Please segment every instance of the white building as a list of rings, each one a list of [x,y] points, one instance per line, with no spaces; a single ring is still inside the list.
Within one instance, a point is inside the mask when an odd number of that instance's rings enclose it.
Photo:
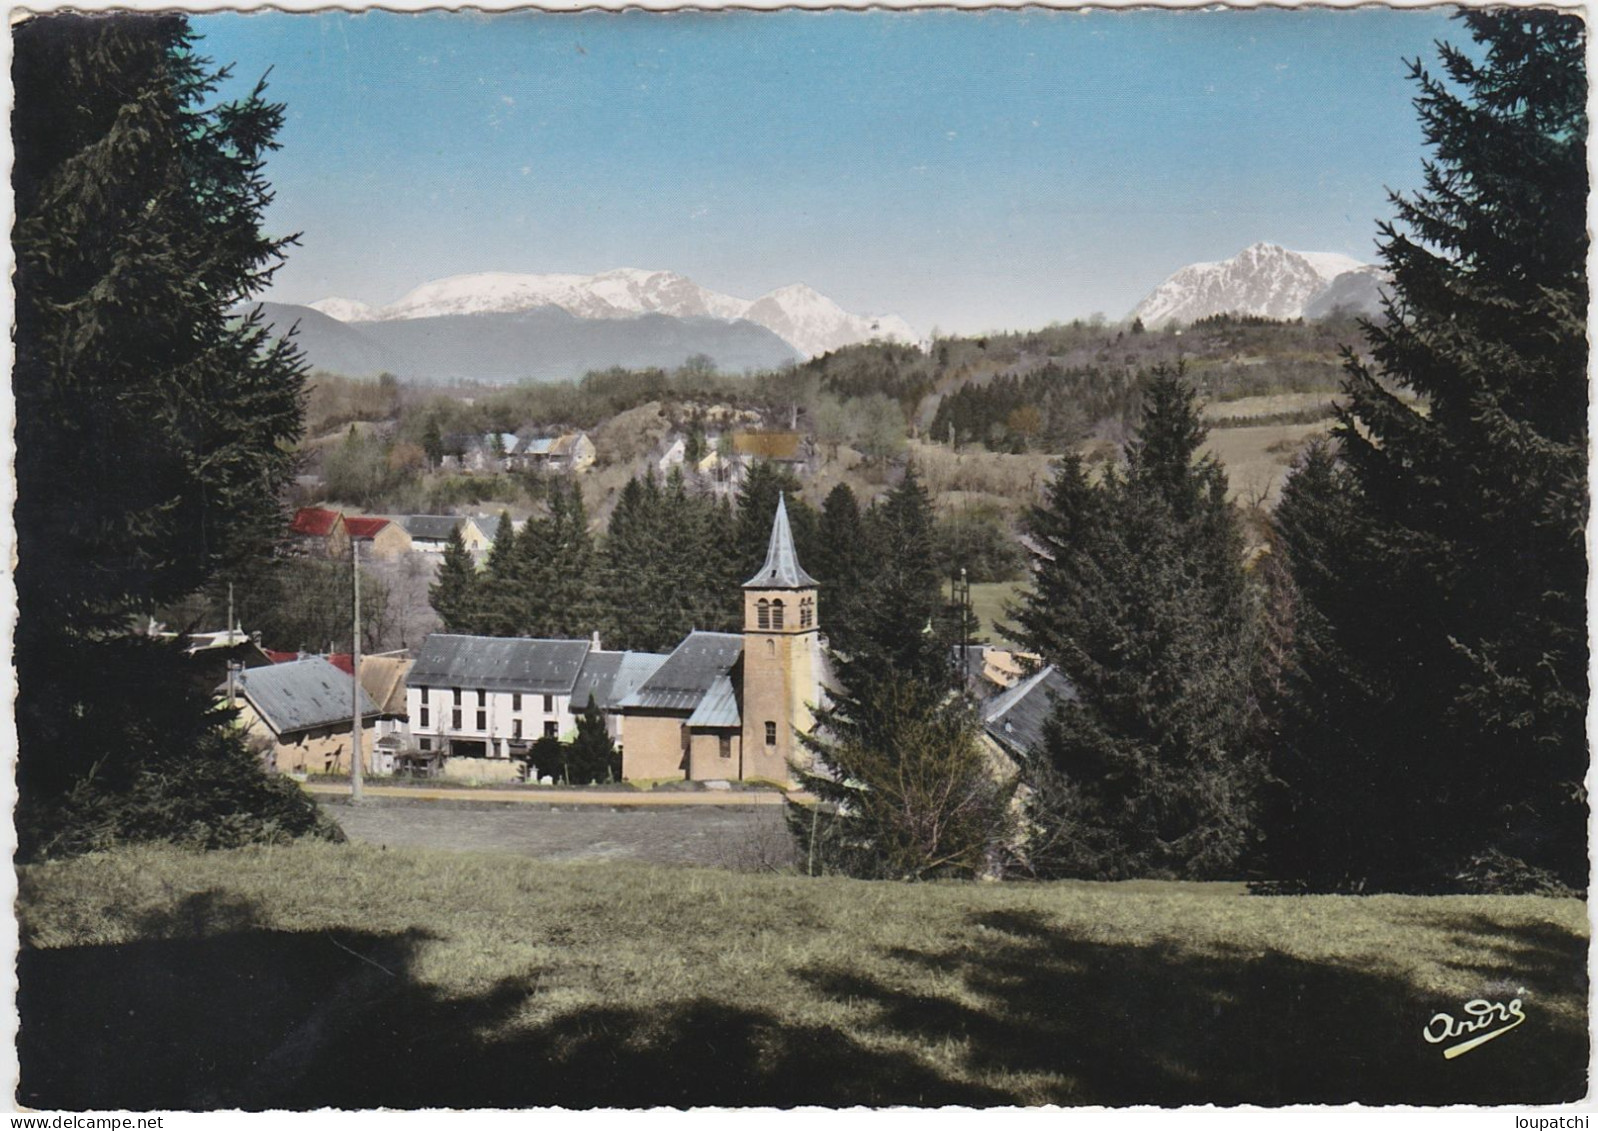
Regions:
[[[597,701],[613,739],[621,739],[618,703],[651,675],[667,657],[643,653],[603,651],[591,641],[485,637],[436,633],[429,636],[406,678],[406,700],[411,739],[420,751],[455,758],[506,760],[544,735],[568,740],[576,730],[576,721],[592,697]]]

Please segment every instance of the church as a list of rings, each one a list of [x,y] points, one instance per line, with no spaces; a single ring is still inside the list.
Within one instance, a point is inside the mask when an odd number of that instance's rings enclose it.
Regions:
[[[669,654],[605,651],[593,640],[543,640],[432,634],[407,677],[407,704],[412,740],[420,751],[485,771],[484,776],[507,776],[515,755],[540,736],[570,738],[578,717],[593,701],[621,749],[623,780],[655,782],[666,780],[792,782],[794,765],[809,759],[796,735],[813,729],[813,709],[825,699],[826,667],[817,606],[817,585],[798,561],[784,499],[779,496],[765,563],[742,587],[743,624],[741,633],[692,632]]]

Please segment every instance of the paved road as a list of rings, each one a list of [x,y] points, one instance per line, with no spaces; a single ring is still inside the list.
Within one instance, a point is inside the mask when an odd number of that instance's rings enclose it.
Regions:
[[[369,799],[355,807],[338,797],[321,797],[322,803],[352,839],[380,845],[507,853],[523,856],[567,860],[629,859],[662,864],[682,864],[757,871],[789,865],[794,857],[782,810],[771,802],[716,805],[698,801],[675,806],[625,804],[608,806],[586,799],[574,804],[505,804],[474,798],[492,791],[473,790],[473,801],[437,801],[412,799],[413,789],[393,790],[407,796],[403,800],[368,790]],[[744,794],[750,796],[781,797],[776,794]]]

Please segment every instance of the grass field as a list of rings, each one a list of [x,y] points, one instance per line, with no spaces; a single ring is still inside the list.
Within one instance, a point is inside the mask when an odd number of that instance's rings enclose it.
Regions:
[[[1014,602],[1026,583],[1017,582],[974,583],[970,586],[973,612],[981,623],[981,635],[994,645],[1005,646],[1011,643],[997,630],[997,625],[1008,620],[1005,610],[1007,605]]]
[[[492,855],[308,845],[196,855],[167,849],[139,849],[20,870],[20,1101],[44,1108],[823,1105],[1552,1102],[1585,1092],[1587,922],[1583,903],[1532,898],[1260,898],[1229,885],[947,884],[917,886],[616,864],[560,864]],[[1421,1037],[1428,1020],[1473,998],[1506,1000],[1523,1000],[1526,1023],[1454,1061]]]

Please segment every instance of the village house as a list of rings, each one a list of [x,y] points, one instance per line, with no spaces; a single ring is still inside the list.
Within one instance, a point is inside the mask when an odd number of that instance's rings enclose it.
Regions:
[[[551,437],[535,437],[525,440],[522,447],[522,465],[531,468],[580,472],[592,467],[597,457],[597,449],[585,431]]]
[[[232,681],[215,688],[220,695],[232,694],[232,702],[239,710],[239,725],[249,739],[261,747],[267,768],[286,773],[348,773],[354,708],[352,677],[321,656],[249,669],[234,675]],[[363,767],[371,771],[380,709],[363,689],[360,693]]]
[[[1048,665],[993,698],[981,707],[981,718],[985,737],[993,747],[1012,759],[1023,757],[1042,742],[1046,726],[1058,702],[1074,700],[1078,695],[1072,683],[1052,665]]]
[[[462,541],[468,551],[474,554],[486,553],[492,544],[494,534],[484,529],[485,519],[454,516],[422,515],[391,516],[391,521],[403,527],[409,537],[412,550],[429,553],[442,553],[452,532],[459,530]],[[493,516],[493,530],[497,530],[498,516]]]
[[[289,527],[291,544],[296,551],[308,556],[331,558],[347,557],[349,553],[349,535],[343,514],[320,507],[303,507],[298,509]]]
[[[363,557],[390,559],[399,557],[411,551],[413,541],[403,526],[385,517],[375,516],[344,516],[345,527],[350,538],[358,540],[362,543],[361,552]]]

